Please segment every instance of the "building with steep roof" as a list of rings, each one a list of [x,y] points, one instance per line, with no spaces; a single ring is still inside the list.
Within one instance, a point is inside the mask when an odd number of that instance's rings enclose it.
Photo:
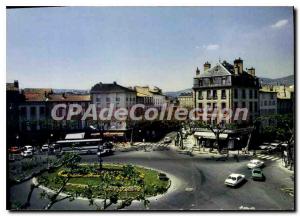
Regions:
[[[101,82],[96,84],[92,87],[90,92],[92,104],[96,104],[97,109],[100,110],[104,108],[108,108],[113,105],[115,109],[121,108],[125,108],[129,109],[134,105],[136,104],[136,91],[132,89],[128,88],[122,86],[117,84],[116,82],[110,83],[103,83]]]
[[[203,72],[200,72],[198,67],[194,79],[193,87],[194,101],[194,107],[207,110],[208,114],[207,118],[205,121],[209,123],[220,123],[221,119],[218,115],[216,119],[212,118],[212,110],[218,110],[218,114],[224,109],[231,109],[234,114],[237,108],[248,108],[248,114],[247,123],[251,122],[259,113],[258,95],[259,85],[259,80],[255,75],[255,69],[253,68],[247,69],[247,73],[243,67],[243,60],[240,58],[234,60],[234,64],[231,64],[225,61],[217,63],[215,66],[211,67],[210,63],[205,62]],[[224,121],[230,123],[234,122],[233,118]],[[236,123],[242,123],[239,119]]]

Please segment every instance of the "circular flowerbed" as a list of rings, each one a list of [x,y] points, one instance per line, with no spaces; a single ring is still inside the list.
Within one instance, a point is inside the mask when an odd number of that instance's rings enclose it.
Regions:
[[[149,197],[166,192],[170,185],[170,181],[167,176],[154,170],[148,169],[142,167],[125,164],[112,164],[104,163],[102,169],[99,169],[99,164],[80,164],[74,167],[62,167],[51,172],[45,173],[38,178],[38,181],[43,185],[54,190],[59,190],[64,182],[67,182],[63,188],[62,192],[72,195],[93,198],[107,198],[115,195],[120,199],[135,198],[140,196]]]

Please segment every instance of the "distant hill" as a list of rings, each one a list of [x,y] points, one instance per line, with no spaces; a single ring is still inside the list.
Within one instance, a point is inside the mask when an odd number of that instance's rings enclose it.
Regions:
[[[88,90],[72,89],[53,89],[53,92],[56,93],[60,94],[61,93],[66,93],[81,94],[89,94],[89,91]]]
[[[290,75],[285,77],[275,79],[265,78],[260,78],[260,82],[263,84],[274,85],[294,85],[294,75]]]
[[[183,90],[178,91],[174,91],[166,92],[164,94],[170,97],[177,97],[182,93],[192,92],[192,88]]]
[[[274,85],[294,85],[294,75],[290,75],[285,77],[275,79],[267,78],[260,78],[260,80],[261,84]],[[177,97],[182,93],[191,92],[192,90],[192,88],[190,88],[188,89],[176,91],[165,92],[165,95],[172,97]]]

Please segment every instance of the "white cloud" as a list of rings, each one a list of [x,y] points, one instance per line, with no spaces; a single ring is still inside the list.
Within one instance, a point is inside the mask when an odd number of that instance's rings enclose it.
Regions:
[[[204,45],[203,48],[207,50],[216,50],[220,48],[220,45],[216,44],[207,44],[209,45]]]
[[[278,21],[272,25],[271,26],[272,28],[277,29],[281,28],[288,24],[288,20],[287,19],[283,19]]]

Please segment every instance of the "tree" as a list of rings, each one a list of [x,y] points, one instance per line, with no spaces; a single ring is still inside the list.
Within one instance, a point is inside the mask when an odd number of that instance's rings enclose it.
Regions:
[[[64,189],[68,182],[70,178],[70,176],[69,176],[65,178],[61,177],[56,177],[55,179],[56,183],[60,183],[61,185],[59,189],[53,194],[48,194],[44,191],[40,194],[41,198],[47,198],[51,201],[43,208],[46,209],[50,209],[53,205],[54,204],[65,199],[70,199],[70,201],[74,200],[74,198],[75,194],[72,194],[66,197],[60,198],[61,199],[58,198],[60,194]],[[81,158],[77,154],[70,153],[66,154],[65,154],[63,158],[55,163],[50,167],[49,166],[48,171],[50,171],[55,168],[57,168],[64,165],[70,168],[71,169],[70,173],[72,173],[74,168],[76,168],[78,163],[79,163]],[[37,184],[33,183],[30,186],[30,190],[27,196],[26,202],[19,207],[22,209],[27,209],[30,205],[31,198],[34,190],[40,186],[42,184],[47,186],[49,184],[49,180],[45,177],[41,176],[38,183]],[[56,164],[59,163],[59,165]]]
[[[216,138],[216,141],[215,141],[217,148],[219,154],[221,154],[223,147],[222,145],[221,147],[219,140],[220,142],[220,134],[224,132],[226,129],[226,127],[221,128],[223,127],[219,124],[214,127],[213,125],[209,125],[207,126],[214,134]]]

